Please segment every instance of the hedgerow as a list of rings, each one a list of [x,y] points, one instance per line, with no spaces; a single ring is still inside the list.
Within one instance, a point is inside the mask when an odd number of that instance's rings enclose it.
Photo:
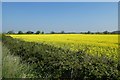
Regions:
[[[85,49],[83,52],[82,50],[75,52],[76,51],[71,51],[68,49],[66,49],[55,47],[52,45],[48,45],[43,43],[27,42],[21,40],[15,39],[9,36],[4,36],[3,34],[3,43],[9,48],[11,53],[14,55],[18,56],[21,58],[21,62],[29,64],[33,68],[33,72],[34,78],[54,79],[58,78],[59,79],[72,79],[89,80],[118,80],[120,79],[118,67],[118,61],[116,61],[103,55],[104,56],[99,57],[96,55],[93,56],[93,55],[86,54]]]

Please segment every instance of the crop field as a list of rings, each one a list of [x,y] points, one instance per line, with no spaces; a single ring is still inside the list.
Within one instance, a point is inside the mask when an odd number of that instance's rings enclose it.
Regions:
[[[35,78],[54,79],[58,78],[60,80],[65,78],[69,79],[70,78],[84,80],[119,80],[120,78],[119,74],[120,68],[119,60],[118,55],[118,46],[119,48],[118,35],[116,34],[10,34],[5,34],[7,35],[3,35],[2,40],[3,44],[7,47],[12,55],[17,56],[20,58],[20,62],[29,66],[30,66],[30,72],[26,73],[26,77]],[[27,69],[25,70],[29,70],[29,68]]]
[[[61,47],[65,49],[68,49],[73,51],[84,50],[88,53],[93,55],[96,54],[100,56],[101,55],[106,55],[115,59],[117,59],[118,53],[118,35],[108,35],[110,34],[106,35],[105,34],[103,35],[99,35],[93,34],[95,35],[89,34],[46,34],[42,35],[9,35],[14,38],[23,40],[28,42],[32,42],[43,43],[56,46],[57,47]]]

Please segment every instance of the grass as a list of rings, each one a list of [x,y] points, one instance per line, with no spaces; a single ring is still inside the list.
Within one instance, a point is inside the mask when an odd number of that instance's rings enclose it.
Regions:
[[[29,78],[33,76],[30,74],[30,70],[31,70],[30,66],[29,66],[26,64],[21,63],[20,61],[20,57],[15,56],[10,54],[9,50],[3,45],[2,49],[3,51],[2,55],[3,53],[2,58],[2,77],[5,78]]]

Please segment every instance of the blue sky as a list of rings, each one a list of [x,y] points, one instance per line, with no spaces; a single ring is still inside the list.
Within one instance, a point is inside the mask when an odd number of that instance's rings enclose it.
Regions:
[[[2,31],[2,13],[1,15],[2,11],[2,3],[0,1],[0,34]]]
[[[3,2],[119,2],[119,0],[0,0]]]
[[[2,5],[2,19],[3,25],[2,23],[3,32],[6,32],[10,30],[14,30],[16,32],[20,30],[24,31],[25,32],[29,30],[33,31],[42,30],[46,32],[55,31],[60,31],[64,30],[66,32],[75,32],[94,31],[103,31],[107,30],[109,31],[113,31],[118,29],[118,3],[116,2],[76,2],[36,2],[3,2]]]

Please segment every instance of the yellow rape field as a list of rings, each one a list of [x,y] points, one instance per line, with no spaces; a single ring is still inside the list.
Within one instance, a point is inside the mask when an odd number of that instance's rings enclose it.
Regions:
[[[21,35],[8,35],[14,38],[19,39],[26,41],[31,42],[43,43],[56,46],[57,47],[61,47],[65,49],[69,49],[75,51],[81,50],[85,50],[88,53],[92,54],[96,54],[100,55],[102,54],[107,55],[114,58],[117,58],[118,54],[118,35],[108,34],[104,35],[106,34],[100,34],[102,35],[98,34],[37,34],[39,35],[33,34],[25,34]]]

